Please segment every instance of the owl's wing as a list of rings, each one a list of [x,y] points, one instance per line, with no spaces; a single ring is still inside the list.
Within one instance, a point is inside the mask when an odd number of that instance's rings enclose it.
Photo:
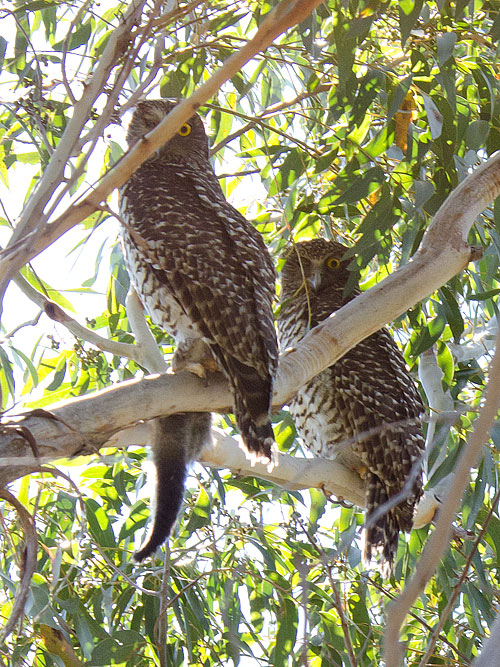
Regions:
[[[198,196],[202,202],[206,203],[215,214],[219,222],[223,223],[228,242],[228,247],[236,250],[236,255],[242,259],[244,268],[252,277],[253,303],[269,358],[274,369],[277,367],[278,355],[275,324],[271,311],[275,295],[276,270],[262,236],[240,212],[227,202],[215,174],[210,170],[205,179],[193,178],[193,184]]]
[[[161,197],[146,211],[135,203],[136,198],[129,197],[124,215],[124,223],[135,230],[130,238],[140,248],[142,260],[146,262],[209,342],[220,347],[244,364],[255,367],[263,377],[275,368],[278,352],[271,306],[274,294],[274,269],[266,247],[260,235],[221,195],[210,203],[210,189],[200,195],[196,189],[187,187],[176,194],[175,200]]]
[[[424,409],[413,381],[406,369],[403,357],[387,330],[382,329],[360,343],[330,368],[336,387],[350,397],[348,414],[354,432],[360,433],[361,438],[355,449],[369,469],[376,473],[392,487],[400,489],[414,462],[419,459],[425,446],[419,418]]]

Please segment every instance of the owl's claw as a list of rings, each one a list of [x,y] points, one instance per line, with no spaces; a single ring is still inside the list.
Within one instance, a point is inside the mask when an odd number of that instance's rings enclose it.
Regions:
[[[208,374],[217,372],[219,368],[208,347],[201,339],[179,344],[174,354],[171,366],[174,373],[182,371],[187,371],[194,374],[202,380],[207,387],[208,383]]]

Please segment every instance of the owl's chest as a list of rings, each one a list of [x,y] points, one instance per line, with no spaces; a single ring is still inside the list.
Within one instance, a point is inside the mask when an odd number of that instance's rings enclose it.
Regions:
[[[326,369],[300,390],[290,404],[290,411],[298,434],[307,445],[307,449],[317,457],[336,460],[351,468],[357,468],[359,460],[359,455],[356,450],[355,434],[352,429],[349,420],[346,420],[346,414],[349,408],[350,397],[341,390],[332,391],[332,379],[330,369]]]
[[[295,298],[295,294],[284,300],[279,317],[279,340],[282,353],[289,347],[293,347],[315,326],[327,318],[344,304],[343,291],[342,287],[337,288],[332,286],[327,292],[319,294],[311,293],[307,297],[302,290],[300,298]]]
[[[216,187],[220,189],[213,173],[201,167],[196,172],[181,165],[152,162],[144,164],[120,190],[120,210],[129,228],[141,235],[145,240],[159,240],[173,248],[182,240],[187,240],[193,232],[199,230],[201,222],[211,217],[212,210],[219,199]]]
[[[201,335],[170,290],[168,284],[160,278],[159,274],[132,240],[126,231],[122,231],[122,238],[125,260],[132,285],[137,293],[147,313],[153,322],[164,329],[179,342],[191,338],[199,338]]]
[[[359,467],[359,454],[356,450],[355,434],[347,417],[353,406],[353,399],[351,383],[351,369],[341,360],[333,366],[325,370],[300,389],[296,396],[290,403],[290,411],[298,433],[311,453],[319,457],[338,461],[355,470]],[[332,308],[331,299],[329,303],[323,304],[317,299],[312,299],[308,303],[296,301],[284,306],[280,315],[279,326],[281,352],[296,345],[312,327],[329,316],[336,307]],[[339,290],[331,297],[338,297],[340,308],[343,291]],[[349,375],[349,380],[343,378],[344,374]]]

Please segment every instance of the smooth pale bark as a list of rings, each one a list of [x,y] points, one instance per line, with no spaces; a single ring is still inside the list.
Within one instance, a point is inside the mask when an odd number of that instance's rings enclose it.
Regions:
[[[423,238],[421,246],[414,259],[371,290],[360,295],[311,332],[296,348],[281,357],[273,403],[277,407],[283,405],[302,385],[339,358],[360,340],[403,312],[436,289],[464,266],[473,253],[466,243],[467,233],[480,211],[500,193],[500,152],[484,163],[453,192],[441,208]],[[222,376],[212,378],[207,386],[189,374],[154,376],[122,383],[91,395],[73,399],[51,407],[50,414],[53,418],[35,411],[7,425],[0,434],[0,455],[9,459],[0,469],[0,483],[6,483],[37,468],[33,453],[50,460],[96,451],[110,442],[117,433],[142,421],[181,411],[229,411],[232,397]],[[12,457],[22,457],[15,466]]]
[[[481,655],[476,658],[472,664],[472,667],[500,667],[500,613],[495,620],[491,628],[491,633],[483,648]]]

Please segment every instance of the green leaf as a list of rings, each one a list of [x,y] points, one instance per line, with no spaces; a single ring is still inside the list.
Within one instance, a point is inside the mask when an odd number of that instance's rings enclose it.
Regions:
[[[29,266],[24,266],[20,272],[33,288],[34,287],[37,291],[46,293],[48,298],[65,310],[74,313],[75,310],[70,302],[56,290],[38,276],[35,273]]]
[[[380,167],[376,166],[369,169],[362,175],[353,177],[346,174],[346,180],[354,181],[350,186],[346,188],[342,194],[330,200],[329,205],[337,205],[341,203],[353,203],[365,198],[372,192],[382,183],[384,182],[386,177],[383,171]],[[327,204],[329,193],[320,200],[320,209],[326,212],[327,209],[321,206],[322,202]],[[341,188],[343,178],[339,176],[336,180],[336,188]]]
[[[72,32],[66,48],[68,51],[72,51],[88,43],[92,33],[92,22],[89,20]],[[66,40],[62,40],[52,45],[53,51],[62,51]]]
[[[298,618],[298,606],[294,600],[288,597],[281,597],[278,618],[278,623],[275,647],[271,658],[273,667],[287,667],[289,664],[289,658],[294,649],[297,634]]]
[[[309,518],[308,530],[313,534],[316,530],[320,518],[324,515],[327,504],[327,500],[325,494],[317,489],[310,489],[309,491],[311,498],[311,508]]]
[[[462,315],[460,311],[460,308],[455,297],[449,288],[444,286],[440,289],[441,299],[441,303],[443,307],[443,312],[456,340],[459,341],[465,327]]]
[[[2,384],[6,383],[2,388],[2,394],[4,394],[2,397],[3,402],[5,402],[8,394],[11,394],[14,398],[15,394],[15,383],[12,364],[5,351],[1,345],[0,347],[0,362],[3,370],[2,377]],[[7,392],[4,390],[7,389]]]
[[[423,0],[401,0],[397,5],[399,9],[399,19],[401,35],[401,44],[404,46],[411,32],[415,26],[419,18],[423,4]]]
[[[490,130],[490,123],[485,120],[476,120],[468,125],[466,133],[466,141],[468,148],[476,151],[482,148],[486,143]]]
[[[283,163],[279,169],[278,175],[269,189],[269,194],[272,195],[281,192],[291,186],[304,171],[306,164],[306,160],[304,155],[300,149],[292,149],[287,155]]]
[[[500,293],[500,289],[496,288],[485,292],[481,292],[473,294],[466,296],[467,301],[483,301],[492,298]]]
[[[439,138],[441,135],[443,124],[443,117],[438,108],[432,99],[426,94],[422,93],[422,96],[428,120],[432,138],[435,139]]]
[[[17,5],[13,13],[19,14],[23,14],[28,11],[34,12],[45,9],[53,7],[54,8],[60,6],[60,2],[52,2],[49,0],[34,0],[20,5]]]
[[[370,70],[359,82],[358,91],[356,96],[353,101],[353,106],[352,110],[353,116],[353,123],[358,126],[363,122],[367,110],[379,93],[384,83],[384,79],[381,73],[375,70]]]
[[[435,189],[434,184],[428,181],[424,181],[414,180],[415,196],[415,206],[419,208],[423,207],[426,202],[435,194]]]
[[[196,503],[189,520],[188,524],[183,528],[183,533],[191,534],[200,528],[210,523],[210,512],[211,506],[210,497],[202,486],[200,486]]]
[[[439,366],[443,372],[443,380],[447,388],[451,387],[453,381],[455,368],[453,355],[447,345],[440,340],[437,344],[437,361]]]
[[[457,37],[456,33],[452,32],[446,32],[440,34],[436,36],[438,57],[439,66],[441,67],[452,57],[455,45],[457,41]]]
[[[492,40],[498,42],[500,39],[500,12],[498,11],[497,11],[492,25],[489,34],[490,35]]]
[[[117,547],[109,518],[103,507],[102,507],[94,500],[89,498],[85,500],[86,512],[86,516],[89,524],[89,528],[93,536],[100,546],[112,548]]]
[[[6,51],[8,43],[6,39],[4,37],[0,36],[0,73],[2,70]]]
[[[47,392],[54,392],[60,387],[63,382],[66,372],[67,365],[66,361],[66,357],[63,356],[59,361],[56,367],[53,380],[52,381],[47,388]]]
[[[411,74],[406,77],[399,83],[393,96],[393,98],[387,114],[387,122],[389,122],[397,111],[401,108],[402,103],[411,87],[413,80],[413,75]]]
[[[34,387],[38,386],[38,375],[37,371],[30,358],[21,350],[12,346],[10,348],[14,357],[19,357],[23,361],[26,366],[28,370]],[[18,365],[22,368],[22,364],[18,358]]]

